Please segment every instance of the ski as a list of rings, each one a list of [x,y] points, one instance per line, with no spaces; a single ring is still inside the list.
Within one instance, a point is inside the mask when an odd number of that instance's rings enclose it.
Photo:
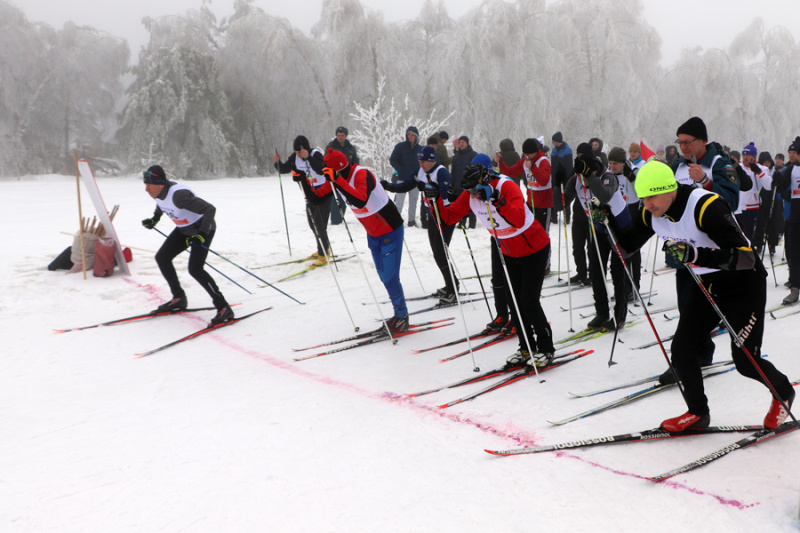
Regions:
[[[711,426],[706,428],[673,432],[657,428],[636,432],[568,442],[550,445],[502,450],[496,450],[484,449],[488,453],[499,456],[507,456],[538,453],[619,443],[642,442],[689,436],[719,433],[756,431],[764,428],[762,426],[754,425],[745,425],[743,426]]]
[[[796,308],[796,309],[790,311],[779,315],[776,315],[775,310],[769,312],[769,315],[774,319],[779,319],[794,315],[800,313],[800,308]],[[782,306],[777,309],[780,309],[788,306]]]
[[[621,389],[644,384],[649,382],[658,380],[662,374],[651,376],[618,385],[584,393],[574,393],[570,392],[569,394],[574,397],[579,398],[589,397]],[[702,367],[703,371],[731,364],[733,360],[728,360],[721,362]]]
[[[554,343],[555,344],[560,344],[562,348],[567,348],[586,341],[600,337],[609,333],[613,333],[613,330],[604,329],[588,329]],[[635,321],[625,322],[622,326],[622,328],[629,328],[634,326],[639,320],[633,320]]]
[[[355,348],[388,340],[394,341],[397,338],[425,331],[452,325],[453,321],[445,324],[438,324],[422,327],[412,327],[408,330],[400,333],[395,334],[391,337],[387,334],[383,333],[366,338],[349,345],[302,357],[294,358],[297,362],[332,354],[341,352]]]
[[[381,325],[381,327],[365,332],[360,333],[347,337],[302,348],[293,348],[292,351],[299,352],[347,342],[385,334],[385,327]],[[411,329],[433,324],[454,320],[453,316],[448,318],[435,320],[424,322],[417,324],[410,324],[409,327]]]
[[[483,389],[463,397],[438,406],[440,408],[447,408],[457,404],[472,400],[480,396],[511,384],[536,374],[533,368],[526,367],[497,382]],[[548,366],[538,369],[539,374],[548,370],[559,367],[570,362],[578,359],[593,352],[593,350],[578,353],[572,356],[556,360]]]
[[[757,431],[746,437],[724,447],[707,455],[668,472],[654,476],[647,477],[648,480],[659,482],[675,476],[695,469],[721,458],[730,453],[738,449],[742,449],[790,432],[798,428],[797,423],[792,420],[784,423],[773,429],[762,429]]]
[[[415,393],[410,393],[406,396],[413,397],[421,396],[441,391],[447,389],[478,382],[495,377],[517,371],[522,369],[522,365],[506,365],[450,384],[427,390]],[[567,357],[568,356],[583,352],[587,355],[593,352],[593,350],[578,349],[567,353],[555,356],[554,360]]]
[[[432,311],[434,310],[446,308],[451,307],[458,305],[458,301],[453,303],[445,303],[447,304],[438,303],[432,306],[428,307],[422,309],[409,312],[409,315],[414,315]],[[479,298],[472,298],[464,300],[462,299],[460,303],[469,303],[477,301],[483,300],[483,296]]]
[[[310,256],[304,258],[286,261],[272,264],[253,267],[250,269],[260,269],[286,265],[303,263],[307,261],[313,261],[318,258],[314,256]],[[334,262],[350,258],[355,256],[355,254],[350,254],[342,257],[336,256],[333,257],[333,262]]]
[[[606,411],[632,402],[662,391],[668,390],[676,386],[676,383],[662,384],[659,383],[630,394],[602,405],[564,419],[556,421],[552,421],[548,420],[549,423],[555,425],[562,425]],[[734,370],[734,366],[726,369],[703,373],[703,378],[706,378],[722,374]]]
[[[325,263],[319,264],[313,263],[307,267],[299,271],[284,277],[278,280],[278,282],[282,282],[299,276],[317,268],[326,266],[331,263],[336,263],[356,256],[354,254],[346,256],[338,257],[329,261]],[[268,285],[260,285],[257,287],[261,288],[268,287]]]
[[[428,295],[411,297],[405,297],[406,302],[413,301],[422,301],[430,299],[437,299],[441,297],[433,293]],[[481,295],[484,293],[477,291],[470,292],[464,293],[459,292],[459,297],[465,297],[470,296]],[[380,304],[391,304],[392,302],[387,300],[378,302]],[[362,302],[362,305],[374,305],[374,302]]]
[[[502,333],[495,337],[472,347],[471,351],[474,352],[499,343],[512,338],[517,338],[516,329],[513,327],[511,331]],[[464,356],[470,354],[470,349],[468,349],[453,355],[439,360],[440,363],[448,362]]]
[[[189,340],[218,329],[232,325],[253,316],[273,308],[270,306],[251,313],[234,318],[230,321],[212,326],[208,326],[197,331],[191,334],[146,352],[135,354],[137,358],[148,356]]]
[[[635,350],[643,349],[648,348],[654,346],[658,344],[657,340],[637,346],[629,348]],[[712,338],[721,335],[727,332],[727,328],[718,328],[709,333]],[[660,338],[662,343],[672,340],[675,334]]]
[[[118,319],[91,325],[64,329],[54,329],[53,333],[64,333],[74,331],[78,331],[100,327],[124,324],[159,317],[177,314],[202,311],[215,310],[215,307],[206,307],[202,308],[192,308],[179,311],[158,313],[152,312]]]
[[[573,310],[585,308],[594,306],[596,304],[593,302],[588,303],[572,307]],[[646,298],[657,295],[659,293],[656,291],[651,292],[653,293],[648,292],[644,293],[640,293],[642,298]],[[560,305],[560,309],[565,312],[571,310]],[[615,300],[614,296],[609,297],[609,302],[614,302]],[[557,294],[563,294],[561,293],[555,293],[547,296],[551,296]],[[655,312],[654,310],[651,314]]]
[[[480,332],[467,337],[463,337],[446,343],[431,347],[414,350],[412,353],[419,354],[462,343],[470,339],[470,341],[486,337],[497,334],[503,333],[499,330],[492,331],[484,329]]]

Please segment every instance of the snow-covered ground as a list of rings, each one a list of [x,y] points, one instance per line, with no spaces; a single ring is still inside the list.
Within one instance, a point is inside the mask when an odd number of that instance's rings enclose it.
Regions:
[[[455,307],[418,316],[412,322],[455,316],[451,327],[297,363],[293,349],[353,334],[352,320],[364,330],[376,327],[377,309],[356,259],[340,262],[337,277],[348,304],[346,309],[328,266],[276,286],[307,304],[301,306],[214,255],[208,261],[255,294],[251,295],[213,273],[239,314],[270,305],[275,308],[249,320],[140,360],[132,355],[185,335],[205,324],[211,311],[57,335],[51,329],[85,325],[147,311],[170,296],[152,257],[162,238],[139,224],[155,207],[138,178],[98,179],[107,206],[121,205],[115,226],[124,244],[133,248],[132,276],[102,279],[46,270],[47,264],[70,243],[78,222],[74,177],[44,176],[0,182],[4,251],[0,271],[0,332],[4,346],[0,358],[0,523],[1,531],[168,531],[668,531],[701,529],[712,532],[795,531],[800,474],[795,433],[734,453],[707,466],[660,484],[644,480],[738,440],[739,435],[727,434],[502,458],[482,450],[546,444],[646,429],[686,410],[675,389],[559,428],[548,423],[627,394],[631,389],[578,400],[569,394],[659,373],[666,367],[660,348],[629,349],[654,338],[645,319],[623,332],[609,368],[610,334],[584,344],[596,353],[544,374],[544,383],[534,377],[446,410],[435,407],[483,386],[473,385],[412,399],[402,395],[470,377],[474,365],[468,356],[441,365],[437,360],[461,350],[461,346],[415,355],[411,351],[464,336],[465,326]],[[189,185],[202,197],[216,204],[219,229],[213,249],[271,283],[293,272],[298,265],[266,267],[289,258],[278,179],[251,178],[194,182]],[[771,400],[766,389],[733,372],[707,380],[713,425],[760,424]],[[442,285],[423,230],[407,227],[407,242],[418,276],[405,252],[402,277],[407,297],[429,293]],[[767,322],[764,351],[791,380],[800,377],[800,364],[793,347],[800,315]],[[298,188],[283,179],[293,258],[305,257],[314,250]],[[542,299],[557,339],[584,326],[589,307],[566,312],[566,294]],[[362,228],[348,213],[349,229],[378,300],[387,299],[370,261]],[[652,310],[674,305],[674,275],[665,272],[653,278]],[[478,366],[485,370],[501,365],[516,345],[511,341],[475,353]],[[489,235],[481,228],[467,231],[481,273],[489,273]],[[491,318],[484,301],[463,306],[467,331],[476,332]],[[209,305],[209,298],[188,275],[183,258],[177,265],[192,307]],[[463,234],[455,232],[452,248],[461,275],[475,274]],[[353,251],[344,224],[329,229],[335,253]],[[785,294],[786,266],[777,267],[778,289],[770,277],[768,303],[776,305]],[[662,337],[672,333],[676,324],[659,313],[652,318]],[[574,307],[591,302],[590,289],[572,293]],[[717,360],[729,359],[728,337],[720,337]],[[565,244],[551,228],[554,248],[561,244],[561,268],[566,268]],[[645,250],[644,262],[652,270],[654,250]],[[464,282],[468,290],[480,290],[475,279]],[[84,193],[84,214],[95,214]],[[652,279],[648,271],[641,284],[646,291]],[[412,311],[432,302],[410,302]],[[169,232],[166,216],[158,227]]]

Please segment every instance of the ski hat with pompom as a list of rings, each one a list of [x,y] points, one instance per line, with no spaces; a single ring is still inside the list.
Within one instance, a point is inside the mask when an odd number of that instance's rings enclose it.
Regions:
[[[754,158],[757,157],[758,153],[757,149],[753,142],[750,142],[749,144],[742,149],[742,155],[750,155],[754,157]]]
[[[651,160],[641,167],[637,175],[635,183],[635,190],[638,197],[643,198],[673,191],[678,188],[678,184],[670,167],[664,163],[657,160]]]
[[[348,167],[349,163],[346,156],[342,152],[329,148],[324,158],[324,165],[338,172]]]

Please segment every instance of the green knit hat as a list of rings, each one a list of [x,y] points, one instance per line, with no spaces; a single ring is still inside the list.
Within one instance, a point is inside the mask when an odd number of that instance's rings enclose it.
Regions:
[[[660,161],[652,160],[644,165],[637,174],[635,181],[635,187],[636,193],[639,198],[643,198],[677,190],[678,184],[670,167]]]

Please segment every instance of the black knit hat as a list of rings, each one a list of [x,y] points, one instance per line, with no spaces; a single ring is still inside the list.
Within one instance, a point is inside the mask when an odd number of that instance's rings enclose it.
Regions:
[[[759,154],[758,159],[758,163],[762,165],[766,162],[770,162],[774,167],[774,162],[769,151],[763,151]]]
[[[563,138],[562,132],[558,131],[554,133],[551,139],[554,142],[564,143]]]
[[[163,185],[167,183],[166,175],[162,167],[158,165],[153,165],[143,172],[143,180],[145,184]]]
[[[788,149],[788,151],[795,151],[796,153],[800,153],[800,136],[799,136],[795,138],[795,139],[790,145]]]
[[[614,162],[625,163],[627,159],[626,154],[624,149],[620,147],[613,147],[609,152],[608,156],[608,160]]]
[[[592,148],[590,144],[583,142],[585,143],[580,143],[577,148],[575,153],[580,156],[580,155],[584,155],[593,156],[593,152]]]
[[[339,126],[336,130],[335,132],[336,134],[340,133],[344,133],[346,135],[350,134],[349,133],[347,128],[343,126]]]
[[[295,139],[293,143],[293,151],[297,152],[303,149],[310,151],[310,144],[307,138],[302,135],[298,135]]]
[[[678,128],[676,135],[684,134],[689,135],[702,140],[708,141],[707,129],[702,119],[696,116],[689,119]]]
[[[528,138],[523,142],[522,147],[522,154],[535,154],[541,150],[541,146],[538,140],[534,138]]]

